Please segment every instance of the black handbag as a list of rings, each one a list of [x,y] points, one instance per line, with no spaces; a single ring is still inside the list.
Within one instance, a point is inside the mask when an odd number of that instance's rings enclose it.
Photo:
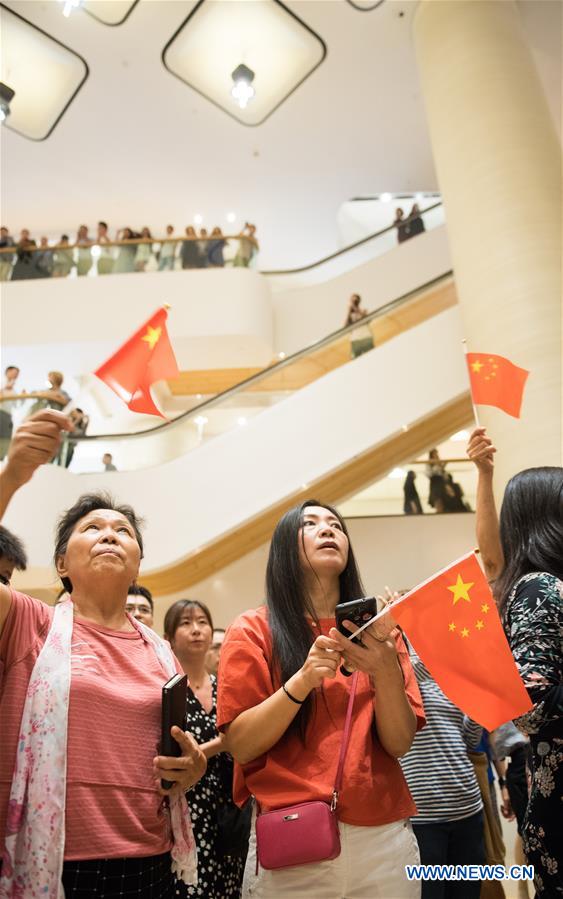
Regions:
[[[232,796],[234,765],[232,757],[226,753],[220,753],[217,757],[218,770],[221,787],[217,807],[217,850],[220,856],[246,856],[248,849],[252,812],[252,804],[249,800],[244,807],[240,808],[234,803]]]

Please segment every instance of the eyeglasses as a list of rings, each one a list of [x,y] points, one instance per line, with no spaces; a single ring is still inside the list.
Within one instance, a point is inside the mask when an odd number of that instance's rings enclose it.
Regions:
[[[0,583],[6,586],[10,586],[10,582],[9,578],[1,574],[0,575]]]
[[[143,605],[131,604],[127,603],[125,608],[127,612],[132,613],[138,612],[145,614],[152,614],[152,610],[147,605]]]

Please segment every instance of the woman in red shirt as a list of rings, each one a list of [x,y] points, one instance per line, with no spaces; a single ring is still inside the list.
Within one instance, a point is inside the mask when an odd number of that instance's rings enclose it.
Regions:
[[[333,789],[351,682],[341,672],[340,663],[359,672],[338,814],[342,851],[334,860],[272,870],[259,869],[257,882],[248,887],[254,865],[252,846],[246,871],[246,894],[258,899],[291,895],[328,899],[389,897],[411,899],[420,895],[420,885],[406,879],[404,865],[418,863],[418,848],[408,818],[417,813],[397,760],[409,750],[416,730],[424,725],[423,705],[405,646],[397,631],[386,635],[373,625],[364,632],[361,645],[347,640],[335,630],[335,605],[365,595],[344,522],[335,510],[312,499],[292,509],[279,521],[272,538],[266,578],[266,605],[241,615],[228,630],[222,650],[219,673],[218,727],[226,733],[227,747],[236,760],[235,799],[241,805],[253,794],[261,812],[311,800],[329,800]]]

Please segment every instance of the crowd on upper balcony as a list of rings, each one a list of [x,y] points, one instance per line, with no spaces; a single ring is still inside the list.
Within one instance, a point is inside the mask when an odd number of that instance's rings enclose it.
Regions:
[[[27,229],[22,229],[17,243],[7,227],[0,228],[0,281],[59,277],[67,277],[74,272],[79,276],[159,270],[218,268],[227,264],[237,267],[249,267],[257,254],[259,246],[256,236],[256,225],[247,222],[235,238],[226,238],[218,225],[209,232],[204,227],[197,232],[193,226],[187,226],[183,235],[175,235],[175,226],[168,224],[164,237],[154,237],[147,226],[138,231],[126,226],[117,230],[114,237],[110,236],[109,225],[104,221],[98,221],[95,237],[91,236],[87,225],[79,225],[74,243],[66,233],[55,244],[43,235],[38,244]],[[236,252],[228,261],[225,257],[225,248],[236,239]]]

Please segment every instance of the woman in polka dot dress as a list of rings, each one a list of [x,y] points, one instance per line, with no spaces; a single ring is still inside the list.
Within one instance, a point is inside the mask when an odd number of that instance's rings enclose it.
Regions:
[[[189,804],[198,857],[198,886],[194,887],[178,883],[176,890],[178,896],[205,899],[227,899],[240,897],[246,853],[223,854],[220,847],[217,814],[221,802],[232,801],[231,792],[226,785],[222,770],[221,755],[222,738],[216,727],[216,707],[217,685],[216,678],[205,670],[205,658],[212,641],[213,625],[210,612],[202,602],[179,599],[166,613],[164,625],[165,635],[188,677],[189,683],[187,703],[187,726],[207,757],[208,765],[206,774],[189,793]]]

